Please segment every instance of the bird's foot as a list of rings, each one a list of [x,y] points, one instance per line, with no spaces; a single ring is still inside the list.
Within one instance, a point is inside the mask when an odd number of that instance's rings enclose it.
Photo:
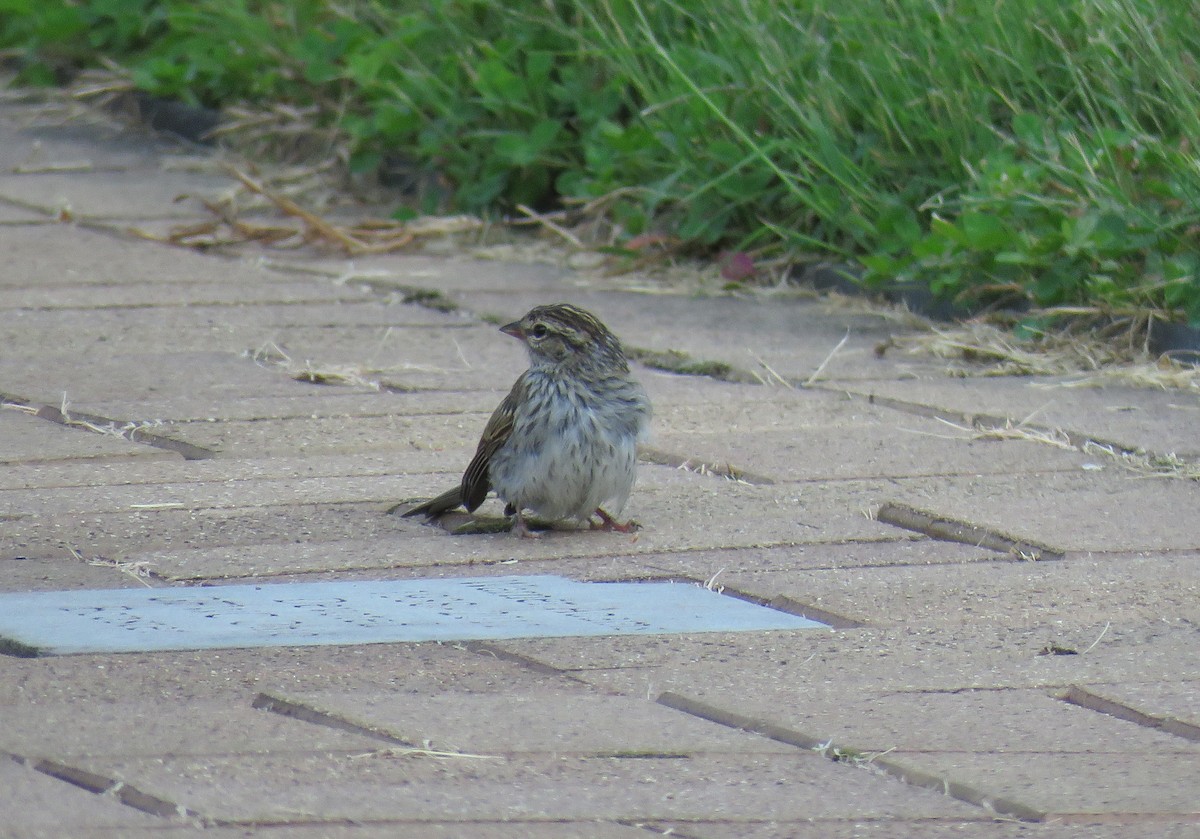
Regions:
[[[597,524],[589,519],[589,528],[624,533],[634,533],[642,528],[636,521],[630,520],[624,523],[620,523],[601,508],[597,508],[594,514],[600,518],[601,522]]]
[[[512,528],[512,532],[516,535],[522,538],[540,538],[540,533],[531,530],[521,513],[518,509],[515,513],[515,519]]]

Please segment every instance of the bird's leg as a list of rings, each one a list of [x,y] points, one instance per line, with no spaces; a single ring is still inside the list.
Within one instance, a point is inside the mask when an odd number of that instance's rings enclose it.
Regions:
[[[633,533],[640,529],[640,525],[636,522],[632,520],[622,523],[617,521],[601,508],[598,507],[594,514],[602,520],[598,526],[589,520],[589,527],[592,529],[600,529],[608,531],[615,531],[623,533]]]
[[[524,518],[519,508],[515,510],[514,517],[515,515],[512,531],[515,535],[524,538],[540,538],[540,534],[530,529]]]

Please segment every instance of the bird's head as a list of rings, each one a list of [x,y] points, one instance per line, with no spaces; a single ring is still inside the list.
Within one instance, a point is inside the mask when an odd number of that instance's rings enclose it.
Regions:
[[[569,304],[555,304],[535,307],[519,320],[501,327],[501,331],[522,341],[527,346],[533,367],[606,368],[627,371],[628,367],[619,341],[593,314]]]

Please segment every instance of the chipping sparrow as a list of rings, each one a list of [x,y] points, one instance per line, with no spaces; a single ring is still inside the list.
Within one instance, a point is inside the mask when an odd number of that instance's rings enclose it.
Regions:
[[[533,536],[522,515],[526,508],[552,520],[570,519],[585,520],[593,527],[629,532],[637,527],[633,522],[620,523],[601,507],[608,502],[615,515],[622,510],[635,481],[636,443],[646,430],[652,407],[641,385],[633,379],[618,339],[591,314],[568,303],[536,307],[519,320],[504,326],[499,330],[524,342],[531,363],[489,419],[475,453],[458,486],[405,512],[404,516],[425,515],[434,518],[461,505],[474,512],[492,487],[506,506],[505,515],[514,516],[513,530],[520,536]]]

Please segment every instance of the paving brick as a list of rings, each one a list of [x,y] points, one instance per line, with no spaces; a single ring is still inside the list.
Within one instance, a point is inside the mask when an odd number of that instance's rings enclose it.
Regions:
[[[1155,756],[1119,753],[1060,755],[1038,753],[1015,760],[1009,755],[951,754],[922,755],[921,766],[969,783],[986,783],[1049,813],[1086,814],[1118,813],[1141,814],[1172,814],[1194,817],[1196,808],[1195,790],[1200,782],[1200,754]]]
[[[931,420],[912,417],[892,428],[853,423],[848,416],[841,425],[747,434],[725,431],[700,434],[672,432],[656,435],[654,446],[701,462],[721,464],[755,476],[764,476],[779,480],[834,480],[858,478],[1031,473],[1027,479],[1036,480],[1038,473],[1053,471],[1078,471],[1089,459],[1083,455],[1024,441],[973,440],[969,431],[958,435]]]
[[[927,755],[970,753],[1013,756],[1023,761],[1035,754],[1066,756],[1115,754],[1138,755],[1149,762],[1157,756],[1163,763],[1200,756],[1200,747],[1185,740],[1073,705],[1034,688],[1004,690],[910,691],[807,698],[787,705],[752,697],[742,697],[739,712],[762,717],[836,745],[874,754],[884,753],[919,763]]]
[[[379,747],[379,741],[365,735],[312,724],[252,708],[248,702],[211,700],[174,701],[161,699],[132,698],[112,703],[43,702],[4,709],[5,727],[0,733],[0,748],[28,757],[51,758],[68,764],[80,758],[151,757],[167,754],[195,758],[214,755],[282,754],[305,755],[318,753],[351,754]]]
[[[314,478],[285,479],[249,478],[239,481],[188,482],[87,487],[58,487],[0,492],[0,515],[51,516],[55,514],[124,512],[140,510],[181,509],[189,511],[267,506],[353,503],[391,497],[413,490],[413,478],[370,474],[365,476],[322,476]]]
[[[161,825],[164,820],[123,805],[114,799],[89,792],[15,762],[0,753],[0,809],[4,814],[0,835],[6,839],[37,839],[41,837],[88,836],[92,830],[111,831],[111,836],[128,835],[123,832]]]
[[[179,456],[135,444],[116,435],[96,433],[47,421],[11,407],[0,405],[0,462],[7,466],[13,464],[72,464],[84,468],[98,468],[101,463],[107,464],[164,459]],[[6,469],[0,475],[0,485],[12,479]]]
[[[202,280],[187,285],[167,286],[149,281],[142,283],[125,282],[114,286],[80,285],[54,288],[24,287],[5,292],[5,309],[68,309],[145,308],[168,309],[186,306],[239,306],[263,303],[274,305],[295,301],[305,303],[320,302],[335,303],[340,301],[359,302],[363,296],[343,289],[309,282],[293,282],[279,281],[240,285]],[[216,273],[221,266],[212,266],[210,270]]]
[[[7,258],[6,269],[0,277],[0,286],[6,287],[3,308],[18,308],[18,292],[40,290],[46,293],[45,299],[53,301],[58,294],[65,296],[82,293],[89,287],[112,292],[125,285],[163,290],[200,283],[216,285],[236,285],[250,281],[262,284],[284,281],[281,275],[267,271],[249,260],[232,260],[184,249],[170,248],[148,242],[67,224],[8,227],[3,232]]]
[[[25,361],[0,360],[0,379],[7,391],[32,401],[60,407],[65,393],[68,408],[89,412],[91,401],[102,398],[110,400],[117,396],[143,402],[143,417],[153,417],[155,393],[180,387],[233,401],[243,394],[251,395],[304,393],[308,386],[255,364],[252,360],[232,353],[208,352],[179,353],[163,352],[90,358],[83,363],[70,357],[46,358],[42,360],[54,373],[32,367]]]
[[[962,690],[1013,689],[1063,690],[1069,685],[1109,681],[1145,683],[1200,680],[1200,661],[1188,653],[1195,643],[1183,620],[1108,630],[1093,650],[1083,651],[1105,631],[1104,625],[1047,625],[1017,628],[958,626],[936,629],[918,626],[770,632],[759,635],[720,634],[592,639],[526,639],[497,642],[504,650],[568,672],[598,687],[636,696],[672,691],[729,707],[746,708],[749,697],[763,704],[776,703],[802,708],[808,697],[852,697],[861,693],[953,692]],[[1048,654],[1049,645],[1077,651],[1070,655]]]
[[[505,393],[492,390],[426,390],[406,392],[377,391],[366,386],[343,386],[309,384],[307,388],[284,395],[241,395],[234,401],[217,394],[191,393],[157,394],[151,407],[140,401],[101,398],[88,402],[91,411],[108,416],[151,416],[172,424],[258,421],[263,420],[315,420],[332,417],[339,418],[348,423],[354,418],[384,417],[394,415],[417,416],[476,414],[484,421]],[[385,439],[376,441],[382,447],[389,442]]]
[[[1150,478],[1108,463],[1100,471],[1050,472],[1041,475],[953,476],[931,479],[914,478],[898,485],[886,498],[1060,549],[1072,551],[1115,552],[1191,550],[1200,547],[1200,518],[1180,516],[1179,512],[1193,508],[1200,497],[1200,482]]]
[[[58,308],[12,309],[0,323],[0,340],[4,340],[8,357],[41,358],[47,351],[46,335],[52,335],[54,351],[59,355],[143,352],[147,345],[170,348],[173,352],[222,350],[237,353],[269,346],[268,342],[290,340],[296,330],[336,333],[356,337],[367,350],[362,357],[365,362],[379,352],[393,328],[452,330],[466,327],[459,319],[415,306],[386,305],[375,300],[357,301],[343,300],[336,308],[321,302],[269,303],[252,306],[222,306],[162,305],[151,316],[141,307]],[[312,290],[306,288],[304,297],[327,294],[318,282]]]
[[[185,483],[199,485],[257,480],[302,480],[309,478],[360,476],[388,476],[398,472],[395,456],[387,452],[326,456],[302,456],[252,459],[213,459],[186,461],[175,453],[162,451],[155,457],[126,457],[117,471],[108,467],[108,462],[80,459],[49,462],[16,462],[0,473],[0,493],[6,490],[70,490],[93,487],[144,487],[146,492],[155,492],[160,487]],[[130,455],[146,450],[152,454],[156,451],[148,447],[135,445]],[[73,432],[85,438],[90,436],[81,432]],[[59,427],[46,423],[51,428]]]
[[[815,606],[881,626],[1039,626],[1063,621],[1090,626],[1110,621],[1116,626],[1152,623],[1171,617],[1200,620],[1200,566],[1194,555],[1130,558],[1119,563],[1083,556],[1056,562],[1020,562],[994,553],[995,561],[931,565],[901,564],[888,568],[872,566],[850,571],[842,566],[835,570],[759,569],[732,566],[720,581],[747,593],[768,598],[782,594]]]
[[[1161,720],[1172,719],[1188,724],[1191,728],[1200,728],[1200,681],[1183,682],[1171,681],[1145,683],[1107,683],[1091,684],[1084,686],[1089,693],[1120,703],[1134,710]]]
[[[974,416],[993,415],[1052,429],[1059,428],[1136,448],[1140,446],[1155,452],[1196,457],[1200,452],[1200,445],[1191,430],[1200,418],[1200,396],[1183,392],[1112,386],[1097,388],[1068,386],[1084,377],[1010,377],[988,378],[985,385],[978,379],[941,377],[902,381],[876,381],[868,384],[846,383],[845,390],[866,395],[876,395]]]
[[[84,768],[118,777],[212,817],[241,820],[311,820],[314,810],[330,821],[348,819],[579,819],[724,818],[823,818],[855,812],[863,817],[970,816],[974,808],[940,795],[809,755],[699,755],[686,759],[636,759],[545,754],[482,757],[438,758],[381,754],[375,757],[237,758],[130,760],[88,760]]]
[[[244,835],[262,817],[281,836],[636,836],[651,832],[720,837],[1182,837],[1196,836],[1197,743],[1160,725],[1168,716],[1195,722],[1197,565],[1196,482],[1143,476],[1102,457],[1028,442],[983,440],[928,417],[932,409],[1002,416],[1166,452],[1195,455],[1195,393],[1054,387],[1062,380],[946,377],[942,361],[873,352],[905,324],[893,318],[782,292],[714,297],[701,281],[629,276],[474,258],[449,239],[424,253],[348,259],[246,246],[229,256],[170,247],[128,235],[131,225],[161,233],[200,207],[172,202],[176,191],[231,186],[203,155],[190,159],[97,122],[30,127],[46,113],[7,100],[0,105],[0,234],[6,258],[0,297],[0,392],[124,421],[163,421],[155,430],[221,450],[209,461],[0,409],[0,587],[6,590],[551,573],[592,580],[672,579],[821,613],[840,628],[814,631],[516,640],[482,646],[397,644],[0,660],[1,744],[59,755],[152,797],[236,820],[205,835]],[[638,535],[556,531],[534,541],[499,535],[461,537],[382,513],[393,502],[442,490],[457,480],[488,416],[527,361],[492,321],[559,299],[593,308],[628,345],[726,362],[762,384],[735,384],[634,366],[658,408],[650,452],[626,512],[646,525]],[[154,817],[11,762],[0,803],[19,836],[177,837],[196,829],[186,818]],[[1065,551],[1063,561],[1031,563],[975,544],[943,543],[869,516],[890,501]],[[895,751],[858,768],[648,701],[667,691],[833,740],[832,746]],[[502,760],[379,754],[336,726],[342,714]],[[1053,815],[1038,825],[993,822],[987,809],[894,778],[905,765]],[[365,371],[393,389],[298,382],[287,365],[253,363],[246,352],[273,345],[312,369]],[[329,705],[333,728],[251,707],[260,692]],[[407,286],[440,290],[461,306],[450,314],[403,303]],[[14,166],[90,159],[81,172],[14,172]],[[65,202],[106,225],[45,223]],[[728,463],[775,483],[740,484],[712,473]],[[1062,699],[1104,697],[1129,720]],[[821,368],[822,389],[793,387]]]
[[[942,820],[905,820],[891,819],[872,822],[864,820],[772,822],[697,822],[667,821],[655,824],[655,828],[663,831],[672,830],[682,835],[692,834],[712,839],[899,839],[907,837],[914,839],[960,839],[967,836],[976,839],[1076,839],[1082,835],[1092,839],[1140,839],[1151,833],[1164,839],[1192,839],[1196,834],[1196,824],[1185,819],[1171,824],[1158,817],[1139,818],[1134,816],[1125,823],[1115,823],[1104,818],[1066,820],[1054,816],[1046,823],[1033,824],[984,819],[972,821]]]
[[[875,357],[874,347],[900,328],[880,316],[852,313],[810,299],[785,297],[754,299],[700,297],[677,295],[656,295],[652,314],[647,309],[642,295],[611,293],[591,289],[564,295],[567,300],[592,310],[624,338],[627,345],[659,351],[679,351],[700,360],[724,362],[743,371],[755,371],[769,381],[777,374],[795,382],[805,382],[825,364],[821,377],[853,380],[930,375],[943,367],[928,361]],[[542,294],[522,292],[463,292],[455,297],[473,310],[498,312],[503,316],[518,316],[535,304],[549,302]],[[849,330],[850,336],[844,346],[834,353]]]
[[[385,694],[347,693],[288,694],[284,698],[335,712],[339,716],[388,732],[403,740],[441,750],[512,754],[541,752],[565,755],[615,756],[630,759],[683,759],[700,753],[789,754],[794,748],[747,733],[733,731],[674,711],[645,699],[598,695],[594,693],[526,692],[512,688],[499,693],[442,693],[417,704],[393,691]]]
[[[159,172],[147,181],[114,178],[112,172],[82,172],[69,174],[49,173],[34,175],[0,175],[0,197],[38,210],[51,216],[65,210],[75,219],[131,220],[168,217],[182,219],[205,218],[203,208],[195,201],[176,202],[177,197],[187,196],[214,199],[228,186],[226,177],[184,172]]]
[[[340,259],[308,254],[298,258],[287,254],[279,254],[272,262],[281,266],[292,264],[304,271],[319,270],[331,276],[355,275],[380,283],[381,294],[391,283],[398,287],[407,284],[424,289],[455,293],[465,289],[487,289],[496,292],[534,294],[543,303],[556,302],[580,283],[580,278],[555,265],[498,259],[477,260],[454,250],[446,255],[410,254],[386,254],[358,256],[352,259]],[[524,311],[511,314],[511,307],[504,307],[495,313],[516,318]],[[475,314],[487,314],[488,310],[476,309]]]
[[[718,590],[723,588],[766,600],[782,595],[817,605],[823,590],[806,585],[812,571],[843,571],[852,579],[858,579],[870,569],[909,566],[924,567],[995,562],[998,555],[993,551],[898,534],[898,538],[831,543],[824,542],[770,547],[728,548],[621,556],[562,557],[552,561],[555,571],[577,579],[603,580],[688,579],[711,583]],[[856,614],[864,611],[863,604],[855,604],[850,593],[850,603],[823,600],[824,606],[838,611],[849,605]],[[871,611],[871,620],[878,620],[878,612]]]
[[[161,169],[166,158],[175,163],[191,159],[212,166],[208,156],[190,159],[184,144],[169,137],[134,127],[126,126],[100,112],[49,106],[36,95],[28,101],[5,101],[5,119],[0,124],[0,169],[46,166],[52,168],[56,164],[87,162],[94,169],[118,170],[140,167],[151,172]]]
[[[113,563],[100,560],[89,560],[73,557],[65,547],[57,557],[36,559],[23,557],[16,551],[11,551],[7,546],[0,550],[0,575],[3,579],[0,590],[16,592],[25,591],[60,591],[76,589],[127,588],[133,579],[139,579],[136,568],[129,567],[128,572],[120,570]]]
[[[207,569],[215,573],[256,567],[248,550],[236,548],[248,545],[316,545],[327,557],[341,554],[341,542],[369,537],[394,539],[398,526],[394,517],[383,515],[384,506],[378,503],[328,506],[259,506],[254,509],[211,509],[191,510],[173,506],[104,513],[83,512],[51,516],[19,516],[5,524],[5,539],[17,554],[33,557],[59,557],[67,547],[73,547],[88,559],[97,556],[134,561],[150,558],[151,568],[168,569],[177,562],[178,553],[198,549],[221,551],[222,567]],[[312,569],[307,562],[296,570]]]
[[[341,824],[271,826],[271,834],[286,839],[454,839],[467,836],[477,839],[645,839],[646,831],[639,826],[599,820],[505,820],[478,820],[474,819],[435,821],[420,819],[407,822],[390,819],[374,825],[356,819],[353,825]],[[246,834],[246,827],[208,829],[203,835],[208,839],[242,839]]]
[[[376,694],[390,692],[419,704],[421,697],[439,695],[447,691],[491,693],[563,690],[579,693],[581,687],[552,674],[543,674],[493,655],[475,653],[457,645],[431,643],[312,647],[279,647],[233,650],[59,656],[30,659],[0,658],[5,678],[0,681],[0,709],[41,705],[90,707],[156,700],[163,710],[206,703],[223,702],[248,708],[260,692],[276,695],[324,692]]]
[[[38,224],[50,224],[55,223],[46,218],[45,214],[20,205],[6,203],[0,197],[0,225],[15,227]]]

